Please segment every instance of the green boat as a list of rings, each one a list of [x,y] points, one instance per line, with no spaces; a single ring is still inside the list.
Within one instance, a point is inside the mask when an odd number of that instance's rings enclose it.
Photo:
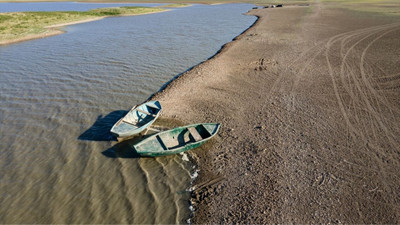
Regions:
[[[132,146],[137,153],[142,156],[152,157],[169,155],[179,153],[198,147],[203,144],[214,136],[218,131],[220,124],[218,123],[202,123],[200,124],[196,124],[180,127],[165,131],[155,134]]]

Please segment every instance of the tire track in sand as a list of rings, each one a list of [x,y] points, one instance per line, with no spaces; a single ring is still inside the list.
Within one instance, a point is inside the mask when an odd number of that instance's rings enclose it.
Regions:
[[[370,82],[370,79],[367,78],[367,74],[364,66],[367,52],[372,45],[386,35],[392,32],[399,30],[400,24],[394,24],[393,28],[383,33],[370,42],[363,51],[361,55],[360,63],[360,67],[361,77],[364,84],[377,99],[377,104],[379,108],[379,103],[381,103],[389,110],[391,115],[395,118],[394,112],[395,108],[389,104],[387,100],[384,95],[380,95],[373,87]],[[388,128],[385,124],[389,124],[391,121],[383,121],[382,122],[383,118],[379,116],[381,114],[375,110],[373,114],[376,120],[384,131],[394,149],[398,148],[400,144],[398,140],[397,135],[390,132]],[[367,107],[373,110],[373,108],[369,103]],[[378,110],[381,111],[383,110]]]
[[[390,24],[385,26],[377,27],[376,31],[370,34],[365,36],[359,40],[353,45],[351,46],[343,57],[341,67],[341,77],[343,84],[347,83],[343,80],[346,74],[349,81],[348,92],[354,102],[358,101],[359,105],[363,107],[369,115],[370,119],[366,124],[358,124],[364,126],[364,130],[367,129],[373,132],[377,142],[379,138],[376,134],[376,130],[382,130],[385,134],[384,138],[389,138],[390,145],[394,148],[399,145],[395,140],[395,135],[391,133],[385,124],[391,124],[386,122],[382,116],[384,112],[381,105],[385,105],[385,109],[390,110],[392,116],[393,114],[393,109],[385,97],[380,95],[372,86],[368,80],[365,71],[361,67],[356,74],[351,66],[352,64],[347,62],[349,54],[353,51],[355,47],[368,38],[379,33],[382,33],[378,37],[369,42],[367,46],[364,49],[360,59],[360,67],[364,64],[363,59],[369,47],[375,42],[387,34],[396,30],[398,30],[398,24]],[[355,87],[358,92],[358,96],[353,93],[350,80],[352,80]],[[349,71],[347,74],[345,68]],[[361,79],[357,78],[361,76]],[[358,114],[355,114],[356,117]]]
[[[382,154],[386,160],[389,156],[381,145],[381,140],[390,135],[390,144],[395,150],[398,145],[393,139],[393,135],[389,133],[388,129],[383,122],[380,113],[382,110],[374,108],[372,100],[376,99],[375,104],[380,108],[379,101],[386,103],[373,88],[368,81],[363,67],[365,55],[370,46],[385,35],[398,29],[398,24],[391,24],[372,28],[373,32],[362,36],[343,54],[347,41],[341,41],[340,51],[341,55],[340,76],[343,85],[348,85],[346,89],[355,105],[356,101],[359,105],[366,109],[368,120],[359,120],[358,116],[363,114],[359,112],[354,115],[358,125],[351,121],[349,114],[351,109],[346,109],[344,101],[339,90],[338,83],[336,82],[334,70],[329,57],[329,52],[332,45],[340,38],[328,40],[325,56],[336,98],[343,116],[350,131],[351,136],[354,138],[360,137],[366,145],[367,151],[371,157],[375,159],[378,170],[381,175],[380,183],[386,191],[392,190],[391,185],[387,182],[389,179],[388,173],[392,173],[386,168],[382,168],[386,165],[379,163],[382,159]],[[360,74],[356,73],[348,59],[351,52],[355,52],[357,55],[356,47],[369,38],[377,34],[381,34],[368,43],[363,50],[360,57]],[[371,130],[375,140],[371,142],[366,131]],[[352,92],[351,80],[356,87],[356,93]],[[378,130],[384,130],[385,136],[378,135]],[[389,198],[390,205],[393,205],[395,201]],[[365,33],[362,31],[357,31],[353,34],[360,34]],[[361,82],[359,77],[357,75],[361,75]],[[360,126],[364,128],[360,130]],[[348,82],[345,81],[346,77]],[[350,37],[346,37],[348,40]],[[363,124],[361,121],[365,121]]]
[[[367,33],[370,33],[360,39],[347,50],[346,54],[344,54],[341,60],[341,70],[340,75],[342,83],[347,92],[350,96],[354,103],[363,103],[359,106],[367,106],[367,109],[372,112],[376,119],[380,119],[376,117],[376,111],[373,109],[372,104],[369,99],[371,95],[370,93],[366,93],[359,80],[353,72],[346,73],[346,69],[350,68],[348,61],[348,57],[351,51],[353,51],[357,45],[371,36],[383,31],[388,28],[396,27],[397,25],[389,24],[391,25],[387,25],[364,29],[359,30],[347,33],[345,36],[340,34],[333,37],[327,42],[325,56],[335,95],[341,111],[347,125],[354,135],[355,134],[361,137],[363,141],[367,142],[366,136],[359,131],[351,121],[347,111],[343,99],[342,101],[341,93],[338,89],[338,84],[335,78],[335,73],[329,57],[330,51],[331,46],[337,42],[342,41],[341,49],[341,53],[343,53],[344,46],[343,45],[347,42],[343,41],[343,40]],[[358,91],[357,95],[353,92],[351,85],[353,81]],[[345,76],[343,75],[347,75],[348,82],[345,81]]]

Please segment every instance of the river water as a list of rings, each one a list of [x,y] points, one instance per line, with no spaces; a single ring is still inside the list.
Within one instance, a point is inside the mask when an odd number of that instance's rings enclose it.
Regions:
[[[223,44],[229,42],[253,23],[256,18],[242,14],[253,7],[248,4],[224,4],[220,5],[196,5],[155,14],[127,17],[117,17],[65,27],[65,34],[0,47],[0,223],[163,223],[186,223],[191,214],[189,207],[189,194],[186,190],[190,187],[192,166],[182,155],[154,158],[137,158],[128,154],[116,154],[116,149],[125,148],[124,144],[116,144],[108,130],[131,106],[143,102],[175,76],[215,54]],[[0,11],[86,10],[91,7],[96,8],[96,3],[0,3]],[[105,4],[108,8],[114,4]],[[97,6],[104,7],[104,3]]]

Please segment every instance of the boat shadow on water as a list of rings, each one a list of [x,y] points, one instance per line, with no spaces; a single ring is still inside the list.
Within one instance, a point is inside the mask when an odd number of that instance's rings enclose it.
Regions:
[[[131,139],[125,140],[121,142],[119,142],[110,148],[102,152],[103,155],[109,158],[154,158],[152,157],[146,156],[142,156],[137,153],[132,146],[136,144],[150,136],[151,136],[155,133],[153,132],[149,132],[151,133],[143,136],[137,136]],[[194,149],[197,151],[202,152],[207,151],[207,149],[209,149],[215,144],[215,140],[211,139],[206,143]],[[172,156],[174,155],[176,154],[172,154]]]
[[[141,158],[141,157],[131,146],[139,142],[144,139],[151,135],[146,135],[144,136],[138,136],[131,139],[125,140],[116,144],[110,148],[102,152],[103,155],[110,158]]]
[[[175,119],[159,117],[156,122],[152,125],[152,129],[144,132],[145,134],[142,133],[138,135],[121,141],[116,144],[110,148],[102,152],[103,155],[110,158],[148,158],[139,155],[133,148],[132,146],[136,144],[150,136],[151,136],[160,131],[164,131],[170,129],[174,127],[181,126],[184,124],[183,122]],[[126,113],[128,111],[125,111],[125,115]],[[119,116],[122,117],[123,115]]]
[[[95,141],[116,141],[116,138],[111,134],[110,130],[115,123],[123,116],[129,111],[123,110],[118,110],[112,112],[105,116],[101,115],[99,115],[93,125],[87,130],[78,137],[78,140]]]
[[[136,136],[127,138],[122,140],[114,145],[110,148],[102,152],[103,155],[110,158],[143,158],[132,147],[133,145],[154,134],[158,132],[170,129],[177,126],[182,126],[183,123],[179,120],[167,118],[158,118],[158,120],[152,125],[152,129],[146,131]],[[129,112],[125,110],[118,110],[112,112],[105,116],[99,115],[96,120],[91,127],[80,135],[79,134],[78,140],[91,141],[119,141],[110,131],[114,124]]]

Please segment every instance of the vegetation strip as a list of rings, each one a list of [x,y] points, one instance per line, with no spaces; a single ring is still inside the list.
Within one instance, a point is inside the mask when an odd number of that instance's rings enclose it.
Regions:
[[[67,11],[63,12],[59,11],[55,12],[22,12],[0,13],[0,44],[5,44],[47,36],[61,33],[62,31],[53,29],[54,28],[71,24],[90,21],[112,16],[127,16],[159,12],[167,10],[162,8],[146,7],[130,7],[126,6],[124,7],[100,8],[83,12],[73,11]]]

